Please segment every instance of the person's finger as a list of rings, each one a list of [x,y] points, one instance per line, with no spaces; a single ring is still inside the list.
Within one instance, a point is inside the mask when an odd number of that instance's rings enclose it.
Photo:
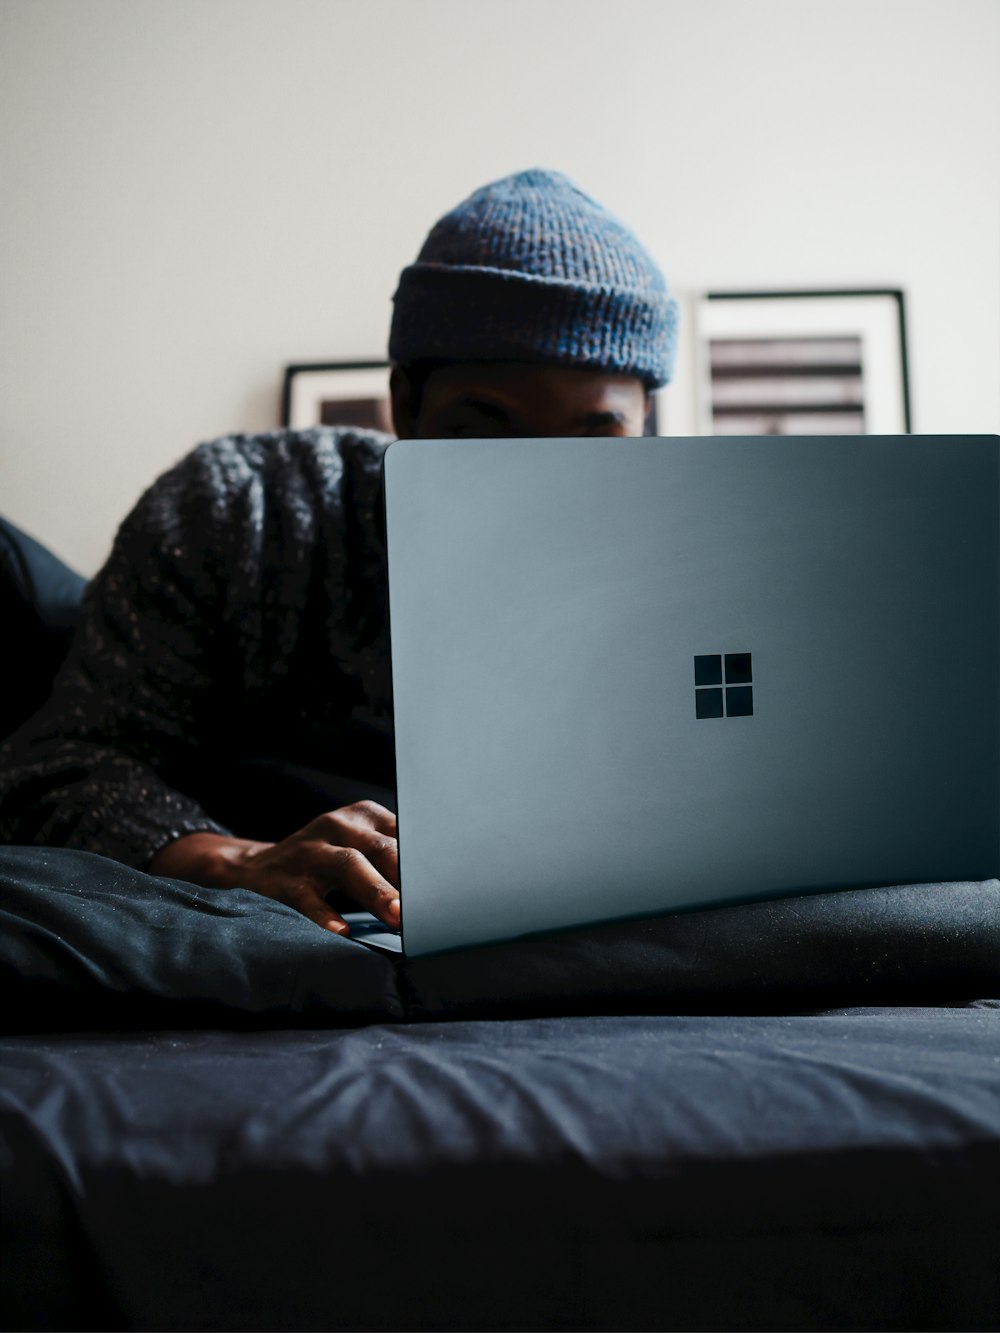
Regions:
[[[341,935],[349,935],[349,926],[342,916],[329,906],[320,890],[309,884],[298,884],[281,896],[281,900],[323,928]]]
[[[356,814],[379,832],[395,838],[397,834],[397,816],[393,811],[374,801],[367,800],[356,803],[347,808],[352,814]]]
[[[394,812],[374,801],[364,800],[320,815],[312,824],[330,821],[338,828],[346,824],[371,828],[383,834],[394,837],[397,833],[397,818]]]
[[[399,891],[376,868],[359,849],[348,847],[331,847],[326,849],[323,881],[329,888],[348,894],[358,905],[372,913],[392,929],[398,928],[400,921]]]
[[[361,852],[390,884],[397,888],[399,884],[399,871],[398,844],[394,838],[367,828],[347,826],[340,833],[340,841],[342,845]]]
[[[332,845],[349,847],[363,853],[389,883],[397,887],[399,883],[398,845],[395,837],[368,821],[368,813],[355,807],[349,807],[318,817],[306,831]],[[390,817],[394,829],[396,819],[389,810],[383,812]],[[386,821],[379,819],[384,829]],[[384,809],[375,805],[377,811]]]

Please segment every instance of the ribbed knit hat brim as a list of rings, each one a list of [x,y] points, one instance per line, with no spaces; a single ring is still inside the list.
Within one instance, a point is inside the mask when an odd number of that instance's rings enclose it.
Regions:
[[[677,338],[677,305],[673,300],[655,299],[644,293],[542,278],[503,270],[417,263],[404,270],[399,285],[389,347],[390,360],[400,363],[422,360],[506,360],[556,363],[635,375],[653,386],[665,383],[671,378]]]

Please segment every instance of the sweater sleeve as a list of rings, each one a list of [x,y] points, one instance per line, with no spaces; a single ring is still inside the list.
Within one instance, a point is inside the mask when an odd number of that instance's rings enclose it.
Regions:
[[[181,835],[198,831],[227,832],[194,801],[171,786],[170,775],[185,771],[200,748],[225,743],[226,697],[236,684],[227,625],[240,621],[241,652],[246,652],[247,619],[233,603],[234,589],[247,585],[247,553],[255,549],[259,535],[253,485],[237,453],[219,443],[201,446],[153,485],[121,526],[110,557],[86,592],[79,630],[47,704],[8,741],[0,752],[0,837],[9,842],[75,847],[99,853],[136,867],[145,867],[158,850]]]

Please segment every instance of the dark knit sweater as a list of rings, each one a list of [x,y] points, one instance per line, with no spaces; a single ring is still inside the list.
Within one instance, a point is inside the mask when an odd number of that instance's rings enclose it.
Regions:
[[[140,868],[175,837],[198,830],[228,832],[191,793],[219,761],[264,755],[392,783],[392,723],[384,533],[382,527],[381,458],[390,437],[367,432],[322,428],[228,437],[200,446],[154,483],[121,526],[109,559],[86,592],[80,629],[48,703],[0,751],[0,836],[7,842],[70,846],[95,851]]]

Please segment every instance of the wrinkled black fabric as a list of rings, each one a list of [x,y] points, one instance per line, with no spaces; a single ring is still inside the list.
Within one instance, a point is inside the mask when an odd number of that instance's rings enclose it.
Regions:
[[[413,1016],[512,1016],[545,1013],[628,1012],[765,1012],[856,1003],[934,1004],[1000,994],[1000,883],[989,881],[904,886],[825,893],[579,929],[540,938],[412,960],[401,972],[408,1012]]]
[[[6,1310],[9,1327],[79,1329],[995,1329],[1000,1305],[1000,1011],[979,1006],[949,1009],[872,1009],[782,1017],[624,1016],[367,1026],[349,1031],[100,1033],[0,1040]]]
[[[94,854],[67,849],[0,848],[0,980],[5,998],[5,1031],[66,1030],[93,1027],[187,1026],[310,1022],[348,1024],[403,1016],[391,964],[381,956],[323,930],[292,909],[245,890],[211,889],[145,874]]]
[[[603,927],[412,962],[388,960],[250,892],[213,890],[148,876],[96,855],[62,849],[2,848],[0,953],[9,1035],[0,1040],[0,1162],[4,1216],[4,1322],[11,1329],[985,1329],[1000,1326],[1000,1003],[970,997],[996,974],[996,882],[850,892]],[[858,1005],[889,993],[895,1006]],[[823,997],[841,1010],[809,1013]],[[899,1005],[917,989],[920,1008]]]
[[[246,890],[209,889],[144,874],[97,855],[66,849],[0,847],[0,976],[7,998],[4,1021],[6,1031],[66,1030],[71,1027],[242,1025],[252,1022],[354,1023],[393,1018],[502,1017],[601,1012],[777,1012],[858,1003],[956,1003],[1000,993],[1000,886],[994,881],[847,891],[588,928],[416,960],[392,959],[320,929],[297,912]]]

